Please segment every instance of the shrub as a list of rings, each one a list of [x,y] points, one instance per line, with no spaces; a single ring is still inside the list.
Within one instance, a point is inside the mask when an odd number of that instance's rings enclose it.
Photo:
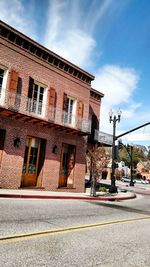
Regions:
[[[102,186],[100,186],[99,189],[99,191],[103,192],[107,192],[107,191],[106,187]]]

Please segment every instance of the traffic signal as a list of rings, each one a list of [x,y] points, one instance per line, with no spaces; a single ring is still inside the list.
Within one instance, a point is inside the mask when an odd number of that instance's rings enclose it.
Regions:
[[[118,146],[115,146],[115,151],[114,153],[115,157],[114,155],[115,160],[117,160],[119,156],[119,150]]]
[[[131,147],[128,143],[127,145],[127,152],[130,153],[131,153]]]
[[[118,169],[118,163],[114,163],[115,170],[117,167]]]
[[[118,144],[118,149],[122,149],[123,148],[123,144],[119,139]]]

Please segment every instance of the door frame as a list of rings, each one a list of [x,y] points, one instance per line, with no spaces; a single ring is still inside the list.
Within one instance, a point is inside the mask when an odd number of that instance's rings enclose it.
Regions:
[[[21,186],[21,187],[36,186],[37,182],[37,177],[38,179],[37,175],[38,171],[39,159],[40,151],[41,139],[36,137],[31,136],[27,136],[26,140],[29,139],[29,146],[27,158],[26,168],[26,172],[24,173],[23,174],[23,169],[22,169]],[[30,158],[31,148],[32,139],[38,139],[39,141],[38,145],[38,149],[36,165],[36,172],[34,173],[29,173],[27,172]],[[24,152],[24,159],[25,157],[25,150]],[[26,145],[25,148],[26,150]],[[24,166],[24,161],[23,164]]]
[[[62,146],[60,160],[60,165],[59,178],[59,182],[58,186],[59,188],[64,187],[72,188],[74,183],[74,166],[73,169],[73,176],[71,180],[73,182],[68,181],[71,179],[69,179],[70,177],[70,173],[66,173],[68,174],[66,176],[62,176],[62,172],[63,156],[64,154],[63,153],[65,146],[68,148],[68,151],[71,151],[71,148],[74,148],[74,164],[73,164],[75,167],[75,162],[76,150],[76,146],[71,144],[66,143],[62,143]],[[68,162],[67,171],[69,171],[69,163],[70,157],[68,158]],[[68,152],[69,156],[71,156],[70,155]]]

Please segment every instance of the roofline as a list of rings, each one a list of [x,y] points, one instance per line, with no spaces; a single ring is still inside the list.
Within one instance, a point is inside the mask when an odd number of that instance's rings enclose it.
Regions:
[[[90,89],[90,90],[102,97],[104,97],[104,94],[100,92],[93,88]]]
[[[17,46],[18,45],[14,42],[16,41],[9,40],[9,36],[3,37],[1,31],[2,33],[2,27],[15,34],[19,37],[20,37],[26,41],[27,41],[32,45],[33,45],[42,50],[43,50],[43,54],[45,52],[52,56],[60,62],[64,64],[69,65],[69,67],[72,67],[74,71],[75,70],[79,72],[79,73],[84,75],[88,78],[89,82],[87,83],[91,83],[91,81],[95,79],[95,76],[94,76],[81,68],[77,66],[69,61],[58,55],[42,45],[32,39],[14,28],[11,26],[5,23],[4,21],[0,20],[0,35],[1,37],[6,39],[13,43]],[[36,57],[37,55],[33,53]],[[24,49],[23,47],[20,48]],[[50,63],[49,61],[46,62]],[[73,75],[74,76],[76,77],[77,76]],[[80,79],[81,78],[77,77],[78,78]],[[58,65],[57,67],[59,67]],[[87,80],[86,78],[85,80]],[[30,52],[31,54],[31,51]],[[56,68],[56,65],[55,66]]]

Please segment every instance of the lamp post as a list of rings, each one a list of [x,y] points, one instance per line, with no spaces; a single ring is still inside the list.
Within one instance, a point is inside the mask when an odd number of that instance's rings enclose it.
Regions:
[[[111,186],[109,190],[110,193],[115,193],[117,192],[117,188],[115,184],[115,148],[116,132],[116,124],[117,120],[119,124],[121,116],[121,111],[120,109],[117,113],[117,117],[111,110],[109,113],[109,118],[110,124],[112,121],[113,125],[113,136],[112,151],[112,166],[111,181]]]

